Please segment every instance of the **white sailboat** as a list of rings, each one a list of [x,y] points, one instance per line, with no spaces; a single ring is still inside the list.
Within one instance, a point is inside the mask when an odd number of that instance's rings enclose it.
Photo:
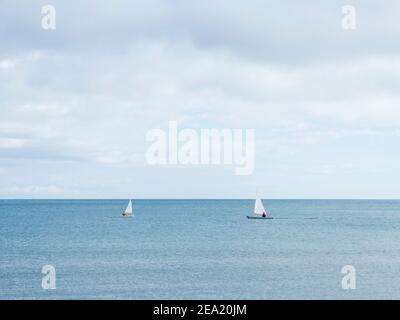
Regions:
[[[126,217],[133,216],[133,209],[132,202],[130,199],[129,202],[126,208],[122,214],[122,216]]]
[[[247,216],[248,219],[274,219],[268,215],[270,214],[265,210],[261,198],[257,195],[255,202],[254,211],[255,216]]]

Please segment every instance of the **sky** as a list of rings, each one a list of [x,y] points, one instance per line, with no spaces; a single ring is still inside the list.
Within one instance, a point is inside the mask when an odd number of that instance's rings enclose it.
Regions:
[[[257,190],[264,198],[353,198],[400,199],[400,89],[400,42],[399,1],[297,1],[239,0],[165,1],[85,0],[75,3],[66,1],[2,0],[0,6],[0,198],[253,198]],[[154,128],[167,129],[169,121],[178,121],[180,128],[255,129],[255,168],[251,175],[235,175],[232,165],[148,165],[145,155],[149,144],[145,135]],[[49,4],[56,8],[56,30],[42,29],[42,6]],[[348,31],[342,27],[343,5],[355,6],[356,28]]]

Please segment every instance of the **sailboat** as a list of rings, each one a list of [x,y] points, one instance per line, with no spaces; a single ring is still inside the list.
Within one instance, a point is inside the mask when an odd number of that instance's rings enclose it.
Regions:
[[[129,202],[126,208],[122,214],[122,216],[127,217],[132,216],[133,214],[133,209],[132,202],[130,199]]]
[[[248,219],[273,219],[273,217],[270,217],[268,212],[265,209],[262,202],[261,198],[257,195],[255,202],[254,213],[256,215],[252,216],[247,216]]]

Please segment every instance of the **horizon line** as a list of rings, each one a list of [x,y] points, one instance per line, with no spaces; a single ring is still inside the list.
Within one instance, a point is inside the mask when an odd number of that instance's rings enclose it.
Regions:
[[[132,198],[127,197],[121,198],[116,198],[0,198],[0,201],[9,200],[253,200],[256,198],[138,198],[130,197]],[[400,198],[266,198],[260,197],[264,200],[294,200],[298,201],[299,200],[314,201],[318,200],[323,201],[329,200],[336,201],[372,201],[370,200],[377,201],[400,201]]]

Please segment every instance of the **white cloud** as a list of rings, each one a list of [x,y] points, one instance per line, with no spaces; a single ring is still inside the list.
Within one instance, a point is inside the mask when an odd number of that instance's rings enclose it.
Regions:
[[[41,186],[43,185],[39,185],[35,186],[25,186],[21,187],[17,186],[12,186],[4,187],[0,188],[0,193],[11,195],[26,196],[39,196],[43,195],[47,196],[50,194],[61,194],[63,190],[63,189],[57,186],[53,185],[49,185]]]
[[[9,138],[0,138],[0,149],[2,148],[6,149],[13,148],[20,148],[26,145],[27,141],[23,139]]]
[[[0,60],[0,69],[10,69],[14,67],[16,63],[15,61],[8,59],[3,59],[5,60]]]

